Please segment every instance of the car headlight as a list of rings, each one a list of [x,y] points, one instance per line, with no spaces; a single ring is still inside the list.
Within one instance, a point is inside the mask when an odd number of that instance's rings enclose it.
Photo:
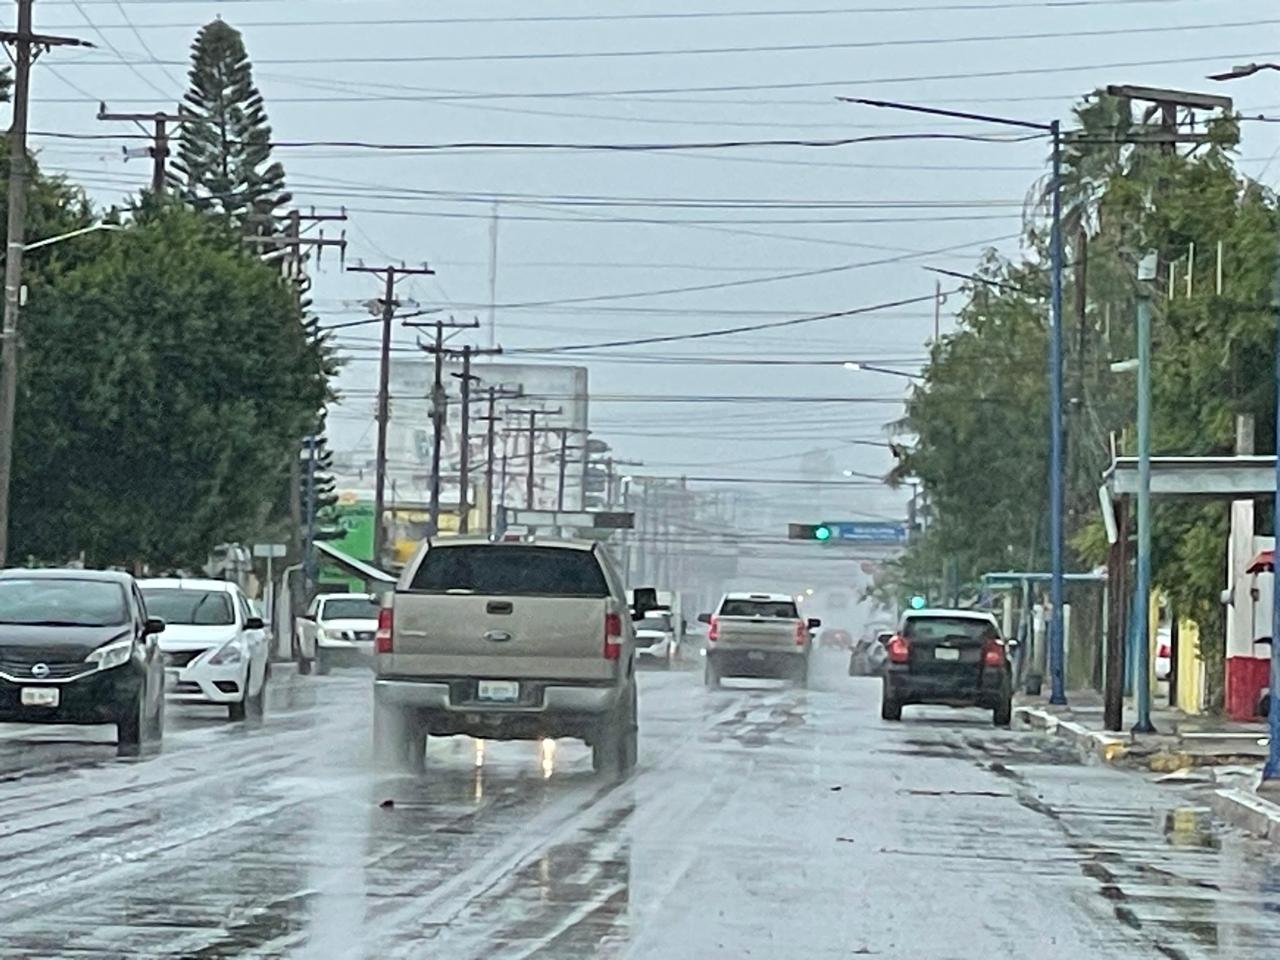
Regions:
[[[86,657],[86,661],[95,664],[98,670],[104,670],[114,668],[127,663],[131,659],[133,648],[133,641],[130,637],[109,643],[93,651]]]
[[[231,665],[241,663],[243,652],[238,642],[234,639],[222,647],[207,661],[211,665]]]

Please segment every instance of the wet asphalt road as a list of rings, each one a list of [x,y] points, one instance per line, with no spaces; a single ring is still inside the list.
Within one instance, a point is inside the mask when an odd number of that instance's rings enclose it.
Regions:
[[[613,786],[593,776],[585,746],[432,741],[424,780],[378,776],[367,767],[370,677],[356,670],[324,678],[276,677],[265,726],[229,726],[219,711],[171,710],[163,753],[138,761],[116,760],[108,729],[0,727],[0,958],[525,958],[912,958],[1275,958],[1280,944],[1280,853],[1218,828],[1196,809],[1198,798],[1129,773],[1080,764],[1032,733],[994,730],[983,712],[909,708],[901,725],[878,720],[878,681],[843,677],[843,659],[831,654],[812,692],[744,682],[712,693],[687,672],[641,676],[641,765],[628,783]]]

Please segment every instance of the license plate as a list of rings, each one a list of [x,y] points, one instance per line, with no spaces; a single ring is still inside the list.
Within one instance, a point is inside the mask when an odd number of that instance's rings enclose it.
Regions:
[[[958,661],[960,656],[960,650],[951,648],[935,648],[934,654],[935,660]]]
[[[766,658],[764,652],[754,651],[750,651],[747,655],[749,660],[756,661],[762,661]]]
[[[477,694],[478,700],[497,702],[513,702],[517,700],[519,695],[519,686],[517,682],[511,681],[490,681],[482,680],[478,682]]]
[[[23,706],[58,707],[60,700],[60,690],[53,687],[23,687],[21,691],[21,702]]]

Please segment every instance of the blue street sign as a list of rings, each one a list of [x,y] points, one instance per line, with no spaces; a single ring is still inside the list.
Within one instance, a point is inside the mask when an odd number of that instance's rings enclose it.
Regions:
[[[831,542],[871,544],[904,545],[908,538],[908,525],[904,522],[849,521],[826,522],[822,525],[831,530]]]

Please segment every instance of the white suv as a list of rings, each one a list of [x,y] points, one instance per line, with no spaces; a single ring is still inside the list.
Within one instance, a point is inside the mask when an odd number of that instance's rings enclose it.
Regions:
[[[225,704],[231,720],[262,716],[269,665],[268,637],[262,619],[253,612],[246,597],[235,583],[209,579],[168,578],[139,580],[148,615],[162,618],[167,625],[159,645],[164,658],[167,699],[177,702]]]

